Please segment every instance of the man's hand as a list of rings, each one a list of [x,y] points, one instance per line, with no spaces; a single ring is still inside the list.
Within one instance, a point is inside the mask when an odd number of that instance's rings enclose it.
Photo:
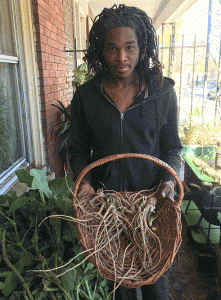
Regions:
[[[172,180],[168,180],[170,181],[163,182],[161,186],[161,195],[163,198],[167,197],[171,199],[173,202],[174,200],[174,187],[175,185],[173,181]]]
[[[77,194],[77,198],[86,197],[88,197],[96,192],[94,190],[93,188],[88,181],[82,180],[81,185],[80,183],[79,189]]]

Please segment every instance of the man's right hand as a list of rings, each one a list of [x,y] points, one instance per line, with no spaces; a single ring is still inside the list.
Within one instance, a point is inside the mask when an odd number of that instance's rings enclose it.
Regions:
[[[95,193],[94,189],[93,188],[89,182],[84,180],[82,180],[80,185],[79,188],[77,195],[77,198],[86,197],[88,197]]]

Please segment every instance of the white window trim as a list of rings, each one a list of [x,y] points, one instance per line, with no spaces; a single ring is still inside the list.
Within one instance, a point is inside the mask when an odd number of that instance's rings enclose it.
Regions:
[[[2,182],[0,186],[0,195],[8,191],[18,179],[14,172],[18,169],[32,164],[36,166],[45,166],[46,162],[42,124],[40,98],[38,91],[37,66],[35,55],[33,27],[31,8],[31,0],[12,0],[12,3],[14,30],[18,43],[15,45],[17,49],[18,57],[10,56],[0,55],[0,61],[4,62],[17,63],[19,62],[19,71],[22,84],[20,86],[24,106],[27,113],[25,117],[25,127],[27,154],[29,163],[23,158],[19,160],[7,170],[7,174],[1,174]]]
[[[29,160],[31,164],[44,166],[46,162],[45,157],[44,142],[42,126],[41,113],[41,102],[40,97],[38,92],[37,67],[36,59],[35,55],[33,27],[32,17],[31,10],[31,0],[16,0],[20,6],[15,6],[15,13],[18,13],[20,10],[21,19],[22,37],[17,37],[22,39],[23,48],[18,50],[21,55],[19,59],[24,67],[21,71],[22,71],[22,76],[26,79],[25,81],[26,85],[23,92],[28,108],[29,113],[29,117],[26,121],[31,122],[26,126],[30,128],[29,136],[32,140],[32,149],[28,149],[30,154]],[[18,46],[19,49],[20,42]]]
[[[18,57],[11,56],[3,55],[0,54],[0,62],[4,62],[13,63],[17,64],[18,62]]]

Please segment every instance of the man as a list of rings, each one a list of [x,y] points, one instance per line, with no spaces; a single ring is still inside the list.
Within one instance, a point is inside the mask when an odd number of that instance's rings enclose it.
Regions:
[[[164,161],[178,172],[180,168],[180,151],[182,147],[178,134],[177,113],[177,106],[173,80],[162,76],[162,66],[158,59],[156,34],[149,18],[145,12],[134,7],[128,7],[124,5],[114,6],[112,8],[103,10],[101,14],[97,16],[90,31],[89,38],[90,45],[86,55],[86,59],[90,68],[95,74],[94,79],[79,87],[74,96],[72,103],[72,121],[69,148],[70,163],[76,177],[89,163],[113,154],[126,153],[141,153],[151,155]],[[132,158],[115,161],[94,169],[84,178],[78,192],[78,197],[92,194],[103,185],[106,189],[118,191],[122,190],[135,191],[152,188],[160,183],[162,197],[174,198],[174,181],[170,174],[151,162]],[[142,287],[143,299],[168,299],[168,277],[161,277],[154,285]],[[123,300],[136,299],[136,291],[121,287],[121,295]]]

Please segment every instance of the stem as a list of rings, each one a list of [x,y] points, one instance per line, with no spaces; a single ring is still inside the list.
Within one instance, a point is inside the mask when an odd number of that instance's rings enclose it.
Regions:
[[[20,240],[16,224],[15,217],[15,211],[13,211],[13,220],[14,224],[12,225],[14,225],[14,229],[16,234],[17,240],[17,247],[18,245],[21,249],[23,251],[27,253],[29,252],[23,247],[23,245]]]
[[[52,272],[49,274],[46,273],[47,270],[45,270],[45,274],[39,275],[37,276],[44,278],[46,278],[48,281],[49,279],[54,283],[55,283],[64,294],[67,298],[68,300],[72,300],[67,292],[58,281],[56,274]],[[39,257],[43,267],[46,261],[46,260],[42,254],[40,252],[38,245],[37,227],[37,219],[36,217],[35,232],[35,242],[34,240],[35,245],[35,249]]]
[[[16,266],[12,265],[7,256],[5,243],[5,239],[6,229],[3,233],[2,242],[2,250],[3,258],[8,267],[15,273],[23,285],[23,286],[27,293],[28,297],[29,300],[34,300],[30,291],[27,284],[24,279],[20,273],[15,267]]]
[[[0,210],[0,212],[9,222],[13,224],[14,227],[15,223],[15,222],[9,218]]]
[[[44,206],[45,206],[45,199],[44,194],[41,189],[40,191],[39,189],[41,199]]]

